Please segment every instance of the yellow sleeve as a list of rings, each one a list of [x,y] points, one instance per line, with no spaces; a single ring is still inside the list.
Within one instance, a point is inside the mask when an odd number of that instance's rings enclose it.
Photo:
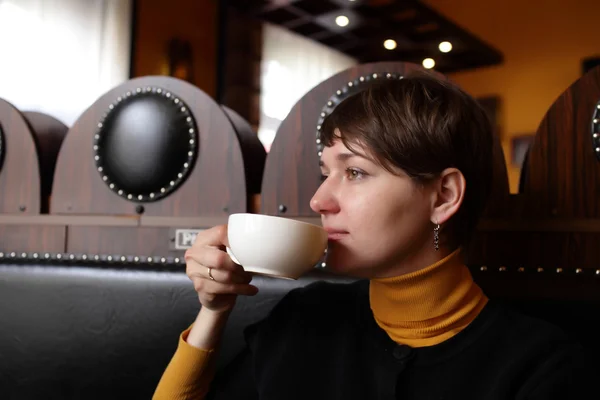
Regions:
[[[215,372],[214,361],[214,350],[206,350],[195,348],[187,343],[187,339],[191,326],[180,335],[178,347],[170,362],[162,376],[153,396],[153,400],[200,400],[204,399],[208,391]]]

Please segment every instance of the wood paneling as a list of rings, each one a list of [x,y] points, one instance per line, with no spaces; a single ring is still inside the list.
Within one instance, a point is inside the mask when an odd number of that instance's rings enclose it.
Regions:
[[[158,255],[163,256],[183,255],[183,251],[175,251],[171,252],[169,248],[171,241],[170,228],[142,227],[109,227],[81,226],[73,226],[68,228],[67,252],[72,253],[123,255],[150,256]]]
[[[266,157],[266,152],[264,147],[253,130],[249,123],[236,112],[225,106],[221,106],[230,121],[235,131],[241,146],[244,163],[244,168],[246,179],[246,186],[248,194],[248,201],[252,201],[251,195],[259,195],[261,192],[261,187]]]
[[[600,141],[595,144],[592,138],[592,120],[600,100],[600,68],[598,67],[589,72],[567,89],[552,105],[541,123],[531,147],[527,165],[527,177],[524,187],[524,192],[529,200],[526,209],[527,215],[538,215],[559,217],[600,218],[599,190],[600,186],[600,161],[596,156],[595,148]]]
[[[555,288],[555,296],[577,298],[591,296],[590,292],[595,286],[595,299],[600,300],[600,292],[596,289],[600,282],[600,208],[597,201],[600,185],[600,162],[596,156],[595,144],[592,137],[593,117],[600,99],[600,66],[589,72],[564,91],[550,108],[538,129],[524,170],[526,174],[523,187],[523,193],[509,196],[503,219],[485,219],[481,222],[476,242],[472,244],[469,253],[469,262],[473,265],[487,265],[487,272],[498,272],[500,267],[506,272],[518,272],[521,267],[533,273],[539,279]],[[496,281],[490,278],[485,283],[493,291],[527,290],[538,291],[541,287],[507,285],[502,288],[508,278]],[[557,284],[565,275],[569,281],[576,280],[588,282],[585,287],[565,283],[564,287]],[[521,282],[522,275],[509,275]]]
[[[75,219],[69,221],[67,243],[67,253],[84,254],[114,255],[137,256],[182,257],[185,251],[174,249],[175,237],[176,228],[191,229],[207,229],[213,226],[227,223],[227,217],[205,217],[189,218],[155,217],[143,216],[138,220],[139,224],[133,226],[124,224],[120,226],[112,225],[101,226],[89,224],[85,226],[83,218],[79,224]]]
[[[52,186],[57,158],[59,153],[62,142],[68,131],[68,127],[60,121],[53,117],[47,114],[38,112],[22,112],[31,130],[36,142],[40,167],[41,193],[41,213],[48,213],[50,205],[50,198],[52,191]]]
[[[31,214],[40,214],[40,180],[38,156],[33,136],[21,112],[9,103],[0,98],[0,127],[3,142],[1,151],[3,152],[3,161],[0,165],[0,213]]]
[[[58,225],[6,225],[0,224],[0,250],[6,253],[11,252],[19,253],[24,252],[28,253],[32,252],[45,253],[43,252],[56,253],[62,253],[65,251],[66,237],[66,227]]]

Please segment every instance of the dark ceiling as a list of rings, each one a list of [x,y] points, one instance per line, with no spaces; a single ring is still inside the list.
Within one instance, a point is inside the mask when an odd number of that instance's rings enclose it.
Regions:
[[[276,24],[354,57],[361,63],[380,61],[407,61],[421,64],[424,58],[433,58],[436,64],[434,68],[442,73],[446,73],[499,64],[504,60],[500,52],[421,2],[412,0],[229,0],[229,4],[245,14]],[[443,53],[437,48],[441,41],[449,41],[454,49],[448,53]],[[384,49],[383,42],[388,39],[392,39],[398,44],[394,50]],[[335,21],[339,15],[347,16],[349,23],[344,27],[338,26]]]

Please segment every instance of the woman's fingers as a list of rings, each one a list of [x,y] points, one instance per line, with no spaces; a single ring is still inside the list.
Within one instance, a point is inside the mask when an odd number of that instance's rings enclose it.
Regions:
[[[210,309],[223,311],[230,309],[234,306],[237,295],[253,296],[258,293],[258,288],[249,284],[252,279],[251,273],[245,271],[243,267],[233,262],[224,249],[228,245],[227,236],[227,225],[220,225],[199,233],[193,246],[185,252],[186,268],[186,273],[192,282],[202,305]]]
[[[219,265],[215,264],[209,265],[198,263],[194,258],[189,258],[187,261],[186,273],[191,279],[197,277],[216,281],[222,283],[229,283],[248,284],[252,279],[252,274],[248,272],[244,271],[242,267],[229,269],[223,268],[223,264]]]
[[[193,247],[187,250],[185,256],[185,260],[191,259],[195,260],[199,264],[208,266],[214,268],[229,270],[235,272],[244,272],[242,266],[233,262],[230,256],[224,251],[218,248],[211,246],[206,246],[204,247]]]
[[[195,241],[194,246],[202,247],[205,246],[212,246],[216,247],[225,246],[223,247],[229,246],[227,234],[227,225],[219,225],[203,231],[198,234]]]

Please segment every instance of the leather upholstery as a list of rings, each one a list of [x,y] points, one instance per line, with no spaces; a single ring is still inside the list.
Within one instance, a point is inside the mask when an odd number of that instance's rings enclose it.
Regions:
[[[197,131],[190,112],[182,112],[188,108],[178,98],[176,104],[171,96],[165,97],[166,90],[160,93],[152,92],[136,94],[119,102],[108,114],[98,132],[99,136],[97,153],[104,173],[108,178],[107,183],[111,182],[126,193],[143,194],[156,193],[160,197],[161,189],[172,187],[171,180],[180,184],[184,181],[178,179],[178,174],[187,171],[183,166],[185,162],[193,165],[192,161],[197,148]]]
[[[104,269],[74,266],[56,267],[45,265],[0,265],[0,398],[5,400],[54,399],[150,399],[160,377],[176,348],[180,332],[192,323],[199,309],[198,299],[190,282],[183,272],[166,272]],[[253,280],[261,292],[253,298],[240,297],[225,332],[218,365],[222,365],[232,358],[243,346],[242,328],[261,318],[271,309],[281,296],[291,289],[322,278],[334,279],[318,273],[296,281],[291,281],[257,277]]]
[[[125,266],[113,265],[109,268],[76,266],[44,265],[0,265],[0,400],[104,399],[150,399],[159,379],[175,350],[180,333],[192,323],[199,309],[197,297],[189,280],[182,271],[174,272],[129,269]],[[291,289],[322,279],[339,282],[352,280],[316,271],[296,281],[257,277],[253,280],[260,290],[256,297],[240,297],[225,329],[217,366],[222,368],[243,346],[243,328],[265,316],[281,297]],[[584,344],[588,350],[590,367],[597,370],[600,351],[596,338],[600,325],[599,304],[531,299],[526,301],[502,301],[528,314],[546,319],[560,326]]]

